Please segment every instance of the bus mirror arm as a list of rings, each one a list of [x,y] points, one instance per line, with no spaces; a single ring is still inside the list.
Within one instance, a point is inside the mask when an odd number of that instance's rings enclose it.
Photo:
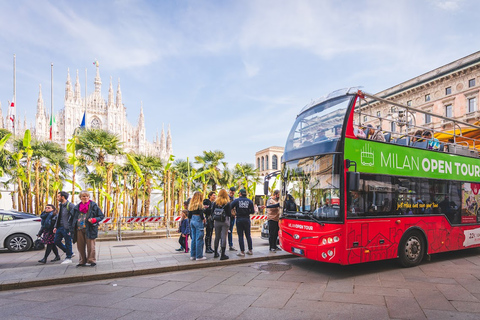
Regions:
[[[354,166],[355,171],[348,171],[346,172],[347,178],[347,191],[359,191],[360,187],[360,175],[358,171],[357,173],[357,166],[356,162],[348,159],[345,160],[345,165],[347,169],[351,167],[352,166]]]

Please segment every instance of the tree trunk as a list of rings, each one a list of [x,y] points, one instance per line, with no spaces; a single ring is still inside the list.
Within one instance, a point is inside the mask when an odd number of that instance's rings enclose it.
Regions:
[[[55,167],[55,178],[56,186],[54,192],[53,198],[54,206],[57,207],[58,207],[58,202],[57,197],[58,191],[58,187],[60,184],[60,167],[58,163],[57,163]]]
[[[46,171],[46,187],[45,196],[46,196],[45,200],[45,204],[48,204],[49,202],[49,195],[50,179],[50,175],[49,170],[50,172],[50,168],[47,164]]]
[[[41,165],[40,160],[36,160],[34,167],[35,169],[35,187],[34,191],[35,197],[35,209],[34,213],[37,215],[38,215],[42,212],[39,211],[40,207],[40,177],[39,179],[40,174],[39,170],[40,166]]]
[[[134,186],[134,198],[132,199],[133,201],[133,212],[134,216],[137,216],[138,208],[138,191],[139,186],[138,185],[138,181],[139,179],[137,175],[135,175]]]
[[[71,202],[74,203],[75,199],[75,183],[76,169],[76,165],[74,162],[73,166],[72,175],[72,195]]]
[[[27,212],[32,213],[33,213],[32,201],[31,184],[31,157],[28,157],[27,155],[27,162],[26,167],[27,175],[26,190],[25,190],[27,206]]]
[[[106,193],[111,196],[112,173],[113,174],[114,165],[110,163],[110,164],[107,165],[107,178]],[[111,203],[108,197],[105,198],[107,198],[106,203],[106,211],[108,214],[107,216],[111,215],[110,214]]]

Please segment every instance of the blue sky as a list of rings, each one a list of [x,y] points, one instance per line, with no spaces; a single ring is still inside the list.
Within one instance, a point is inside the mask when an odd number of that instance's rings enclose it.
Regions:
[[[103,95],[106,99],[111,75],[115,89],[119,77],[129,122],[137,124],[141,101],[143,102],[148,140],[152,140],[163,124],[171,126],[174,152],[177,159],[193,158],[204,150],[223,150],[230,164],[241,162],[253,163],[255,152],[273,145],[282,146],[298,112],[305,104],[336,89],[361,85],[368,92],[378,92],[479,50],[478,41],[478,17],[480,2],[474,0],[328,1],[245,0],[241,1],[139,1],[129,0],[107,1],[0,1],[0,100],[4,117],[7,111],[7,101],[13,97],[13,53],[17,61],[17,117],[26,115],[28,124],[34,122],[39,84],[42,84],[45,106],[50,107],[50,63],[54,63],[54,109],[62,109],[68,67],[74,80],[77,68],[84,95],[85,69],[88,68],[88,93],[92,93],[95,70],[92,61],[99,60]]]

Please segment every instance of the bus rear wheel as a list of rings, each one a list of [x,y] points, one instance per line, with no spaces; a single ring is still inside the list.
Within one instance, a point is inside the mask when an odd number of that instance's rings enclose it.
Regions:
[[[403,237],[399,247],[399,256],[400,264],[404,267],[411,267],[419,265],[423,259],[425,252],[425,241],[423,235],[418,231],[411,231]]]

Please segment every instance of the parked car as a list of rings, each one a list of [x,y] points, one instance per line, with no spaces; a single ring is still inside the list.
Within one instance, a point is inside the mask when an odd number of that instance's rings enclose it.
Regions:
[[[32,246],[38,232],[41,226],[41,221],[40,217],[27,213],[10,210],[0,210],[0,249],[7,249],[13,252],[21,252],[29,250]]]

